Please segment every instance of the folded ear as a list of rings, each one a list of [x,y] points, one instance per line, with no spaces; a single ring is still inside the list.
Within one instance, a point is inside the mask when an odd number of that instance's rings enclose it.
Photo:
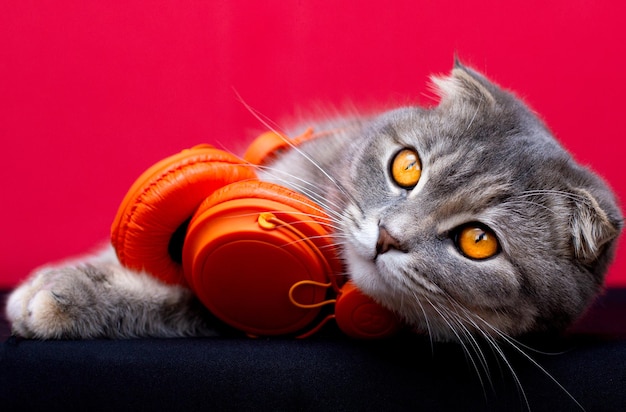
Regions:
[[[583,189],[576,189],[574,192],[573,209],[570,221],[570,226],[574,253],[577,259],[586,264],[591,263],[599,257],[605,245],[613,240],[618,236],[622,223],[621,221],[612,221],[591,193]]]
[[[491,105],[495,104],[496,100],[494,95],[490,89],[494,90],[498,88],[483,76],[471,69],[466,67],[456,60],[451,75],[446,77],[432,76],[431,81],[433,84],[435,93],[441,98],[440,105],[444,106],[455,102],[459,102],[479,104],[487,104]]]

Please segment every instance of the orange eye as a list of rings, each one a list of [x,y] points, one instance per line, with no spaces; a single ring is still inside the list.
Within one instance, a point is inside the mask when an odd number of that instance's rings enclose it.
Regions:
[[[499,243],[495,235],[490,229],[478,224],[472,224],[462,228],[458,233],[456,239],[457,246],[466,257],[473,259],[480,260],[489,258],[497,254],[499,250]]]
[[[411,149],[403,149],[395,155],[392,161],[391,168],[391,174],[394,182],[403,188],[408,189],[412,188],[416,186],[421,176],[421,163],[418,155],[416,151]]]

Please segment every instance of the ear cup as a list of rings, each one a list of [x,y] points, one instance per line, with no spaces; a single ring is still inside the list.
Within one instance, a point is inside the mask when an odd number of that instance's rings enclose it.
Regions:
[[[330,219],[307,198],[300,194],[271,183],[250,181],[234,183],[218,190],[203,202],[189,225],[183,251],[183,261],[187,282],[199,298],[216,316],[232,326],[253,335],[277,335],[297,332],[313,321],[320,311],[319,307],[312,307],[324,302],[332,273],[340,273],[341,265],[334,253],[329,233]],[[294,285],[303,280],[309,280],[315,284],[298,286],[293,292],[293,299],[300,305],[295,305],[289,296]]]
[[[401,322],[394,313],[381,306],[363,293],[356,287],[352,281],[348,281],[342,288],[335,305],[335,318],[338,326],[345,334],[353,338],[370,339],[389,337],[398,331],[401,327]]]
[[[185,283],[181,261],[181,248],[177,241],[181,242],[185,232],[185,225],[205,198],[216,190],[233,182],[255,178],[254,170],[235,156],[207,145],[200,145],[164,159],[150,168],[137,179],[124,198],[119,208],[111,229],[111,240],[120,261],[124,266],[137,270],[143,270],[168,283]]]

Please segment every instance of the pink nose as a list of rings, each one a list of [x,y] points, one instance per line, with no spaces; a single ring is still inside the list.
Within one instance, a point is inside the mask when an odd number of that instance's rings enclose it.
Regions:
[[[378,239],[376,245],[376,249],[377,255],[383,254],[387,252],[391,249],[395,249],[399,251],[406,251],[402,246],[399,241],[390,234],[384,226],[380,226]]]

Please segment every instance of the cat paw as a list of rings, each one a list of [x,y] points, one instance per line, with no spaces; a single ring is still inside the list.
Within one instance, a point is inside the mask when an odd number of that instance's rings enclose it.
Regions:
[[[12,330],[14,334],[27,338],[46,339],[66,339],[95,337],[102,334],[96,302],[98,288],[103,287],[106,282],[105,274],[88,266],[82,267],[44,268],[35,272],[30,279],[14,291],[8,299],[6,308],[7,316],[12,325]]]
[[[215,336],[216,332],[208,312],[193,295],[190,290],[181,286],[165,284],[150,276],[127,269],[114,262],[92,262],[71,266],[45,268],[38,270],[23,284],[14,291],[9,298],[6,307],[7,317],[12,324],[12,333],[26,338],[45,339],[69,339],[159,337]]]

